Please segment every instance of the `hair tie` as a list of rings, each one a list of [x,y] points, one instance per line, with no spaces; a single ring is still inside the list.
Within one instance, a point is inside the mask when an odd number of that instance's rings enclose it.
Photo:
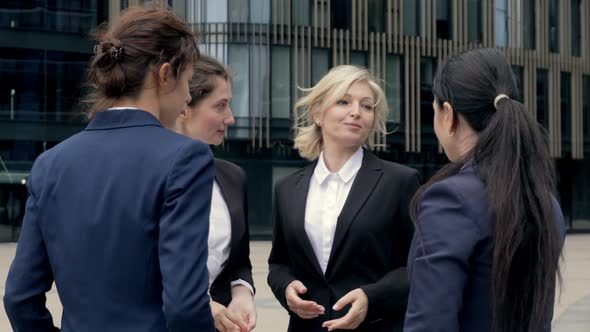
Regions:
[[[497,96],[496,97],[494,101],[494,106],[497,110],[497,105],[500,100],[504,98],[510,99],[510,97],[508,95],[504,94],[500,94]]]
[[[124,48],[121,46],[112,46],[109,51],[110,53],[111,58],[117,61],[121,60],[124,54]]]

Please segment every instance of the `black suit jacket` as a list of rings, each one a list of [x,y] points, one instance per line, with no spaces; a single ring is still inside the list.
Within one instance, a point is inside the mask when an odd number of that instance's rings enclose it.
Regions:
[[[368,151],[364,151],[363,161],[337,222],[332,249],[325,276],[321,269],[306,233],[304,223],[306,203],[310,180],[317,162],[310,165],[282,179],[276,184],[273,214],[273,243],[269,261],[268,283],[279,302],[288,310],[284,291],[292,280],[300,280],[309,290],[302,298],[315,301],[326,309],[326,313],[318,318],[306,320],[289,311],[290,316],[289,331],[303,331],[307,332],[326,331],[320,327],[324,321],[341,317],[348,312],[349,306],[337,312],[331,309],[337,300],[353,289],[362,288],[368,296],[369,302],[367,318],[355,331],[401,331],[406,308],[409,286],[406,263],[414,228],[409,215],[409,204],[420,183],[418,171],[404,166],[381,160]]]
[[[252,268],[249,256],[249,232],[247,218],[247,186],[246,175],[242,168],[230,162],[215,158],[215,162],[216,180],[220,188],[223,197],[228,207],[231,220],[231,226],[230,255],[221,272],[211,285],[210,294],[213,300],[226,306],[231,302],[231,282],[238,279],[242,279],[254,287],[252,275]]]

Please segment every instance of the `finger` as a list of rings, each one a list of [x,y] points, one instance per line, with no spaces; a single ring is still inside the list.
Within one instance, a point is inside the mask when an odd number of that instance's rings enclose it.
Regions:
[[[332,331],[338,329],[350,329],[351,327],[351,319],[349,315],[348,314],[338,319],[327,321],[322,324],[322,327],[327,328],[328,328],[328,331]]]
[[[354,292],[355,291],[351,291],[338,300],[334,305],[333,308],[336,312],[340,310],[345,306],[356,301],[357,297]]]
[[[226,332],[233,331],[231,332],[238,330],[239,332],[239,327],[233,323],[231,319],[226,315],[221,315],[219,318],[219,320],[223,328],[224,329],[219,331],[228,331]]]
[[[305,311],[300,311],[296,314],[300,317],[304,319],[311,319],[315,318],[319,316],[319,313],[315,312]]]
[[[247,327],[247,325],[245,321],[241,318],[239,314],[237,314],[230,310],[226,310],[225,314],[228,319],[241,330],[246,329]]]
[[[292,286],[294,290],[295,290],[297,294],[305,294],[307,291],[307,289],[301,281],[297,280],[292,283]]]

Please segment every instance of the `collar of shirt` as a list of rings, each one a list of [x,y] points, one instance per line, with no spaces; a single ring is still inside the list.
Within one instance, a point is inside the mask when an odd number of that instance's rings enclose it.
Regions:
[[[350,157],[342,168],[336,173],[331,173],[327,167],[324,161],[324,155],[323,150],[319,157],[318,162],[314,170],[314,177],[319,184],[321,185],[328,177],[331,174],[337,175],[344,183],[348,183],[357,173],[362,166],[363,154],[363,148],[359,146],[359,149]]]

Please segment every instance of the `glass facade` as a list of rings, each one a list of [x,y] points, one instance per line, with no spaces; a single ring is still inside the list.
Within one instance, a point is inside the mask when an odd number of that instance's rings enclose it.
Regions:
[[[35,158],[44,151],[83,128],[85,118],[80,105],[86,68],[92,52],[92,43],[88,38],[89,32],[106,19],[108,2],[94,0],[5,0],[0,3],[0,228],[0,241],[13,241],[17,239],[27,196],[26,183],[29,171]]]

